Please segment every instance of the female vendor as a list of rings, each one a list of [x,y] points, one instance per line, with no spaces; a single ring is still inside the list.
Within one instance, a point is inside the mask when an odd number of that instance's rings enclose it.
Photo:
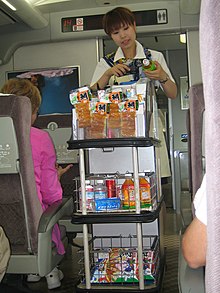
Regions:
[[[156,70],[144,70],[145,76],[152,80],[158,80],[167,97],[172,99],[176,98],[177,92],[177,88],[162,53],[152,50],[145,49],[136,39],[136,26],[134,14],[127,8],[122,7],[118,7],[106,13],[103,19],[103,27],[107,35],[110,36],[118,47],[117,51],[102,58],[96,67],[91,83],[91,90],[104,89],[108,85],[117,84],[123,81],[137,80],[140,78],[139,74],[143,59],[153,60],[156,66]]]
[[[91,81],[91,89],[94,91],[105,88],[108,85],[119,84],[123,82],[133,81],[137,80],[141,77],[145,77],[155,81],[155,85],[161,87],[167,97],[173,99],[177,97],[177,88],[173,78],[167,65],[164,57],[162,53],[157,51],[146,49],[136,40],[136,24],[134,15],[128,8],[118,7],[104,14],[103,23],[103,27],[107,35],[110,36],[118,47],[117,51],[103,57],[97,65]],[[168,154],[163,129],[162,120],[158,118],[159,138],[161,142],[160,155],[161,177],[165,178],[171,176]],[[154,62],[156,67],[155,70],[143,70],[142,67],[143,59],[147,59]]]

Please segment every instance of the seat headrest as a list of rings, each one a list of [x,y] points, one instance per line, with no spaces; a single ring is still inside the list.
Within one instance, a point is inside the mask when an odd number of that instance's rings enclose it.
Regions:
[[[11,117],[4,116],[0,116],[0,131],[1,135],[0,140],[0,174],[13,174],[18,173],[18,163],[19,158],[17,140],[15,132],[14,125],[13,121]]]

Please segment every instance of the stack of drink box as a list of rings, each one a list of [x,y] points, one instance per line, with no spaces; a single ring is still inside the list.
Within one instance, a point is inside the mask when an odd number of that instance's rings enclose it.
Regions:
[[[137,82],[130,84],[115,86],[113,86],[105,90],[99,90],[95,95],[90,91],[89,87],[83,87],[70,92],[70,101],[73,106],[72,113],[72,118],[73,140],[94,139],[116,138],[137,137],[146,137],[147,133],[147,121],[146,117],[147,105],[147,97],[146,93],[147,89],[147,79],[143,78]]]

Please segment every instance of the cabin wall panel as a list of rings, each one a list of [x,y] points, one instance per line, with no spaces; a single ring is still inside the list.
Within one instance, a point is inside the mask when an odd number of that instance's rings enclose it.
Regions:
[[[191,86],[202,82],[202,77],[200,59],[200,53],[199,36],[199,32],[198,30],[196,31],[188,31],[187,34],[187,50],[188,58],[189,84]]]
[[[18,48],[13,55],[9,63],[14,65],[12,66],[6,66],[9,71],[17,70],[22,70],[35,69],[55,67],[60,67],[76,65],[80,65],[80,75],[81,85],[89,84],[92,77],[93,72],[97,63],[97,41],[94,39],[87,40],[76,40],[67,42],[47,43],[25,46]]]

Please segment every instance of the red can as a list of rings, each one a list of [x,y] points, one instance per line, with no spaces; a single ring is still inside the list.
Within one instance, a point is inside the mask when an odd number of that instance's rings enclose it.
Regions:
[[[116,183],[115,179],[106,179],[107,195],[108,198],[111,198],[116,197]]]

